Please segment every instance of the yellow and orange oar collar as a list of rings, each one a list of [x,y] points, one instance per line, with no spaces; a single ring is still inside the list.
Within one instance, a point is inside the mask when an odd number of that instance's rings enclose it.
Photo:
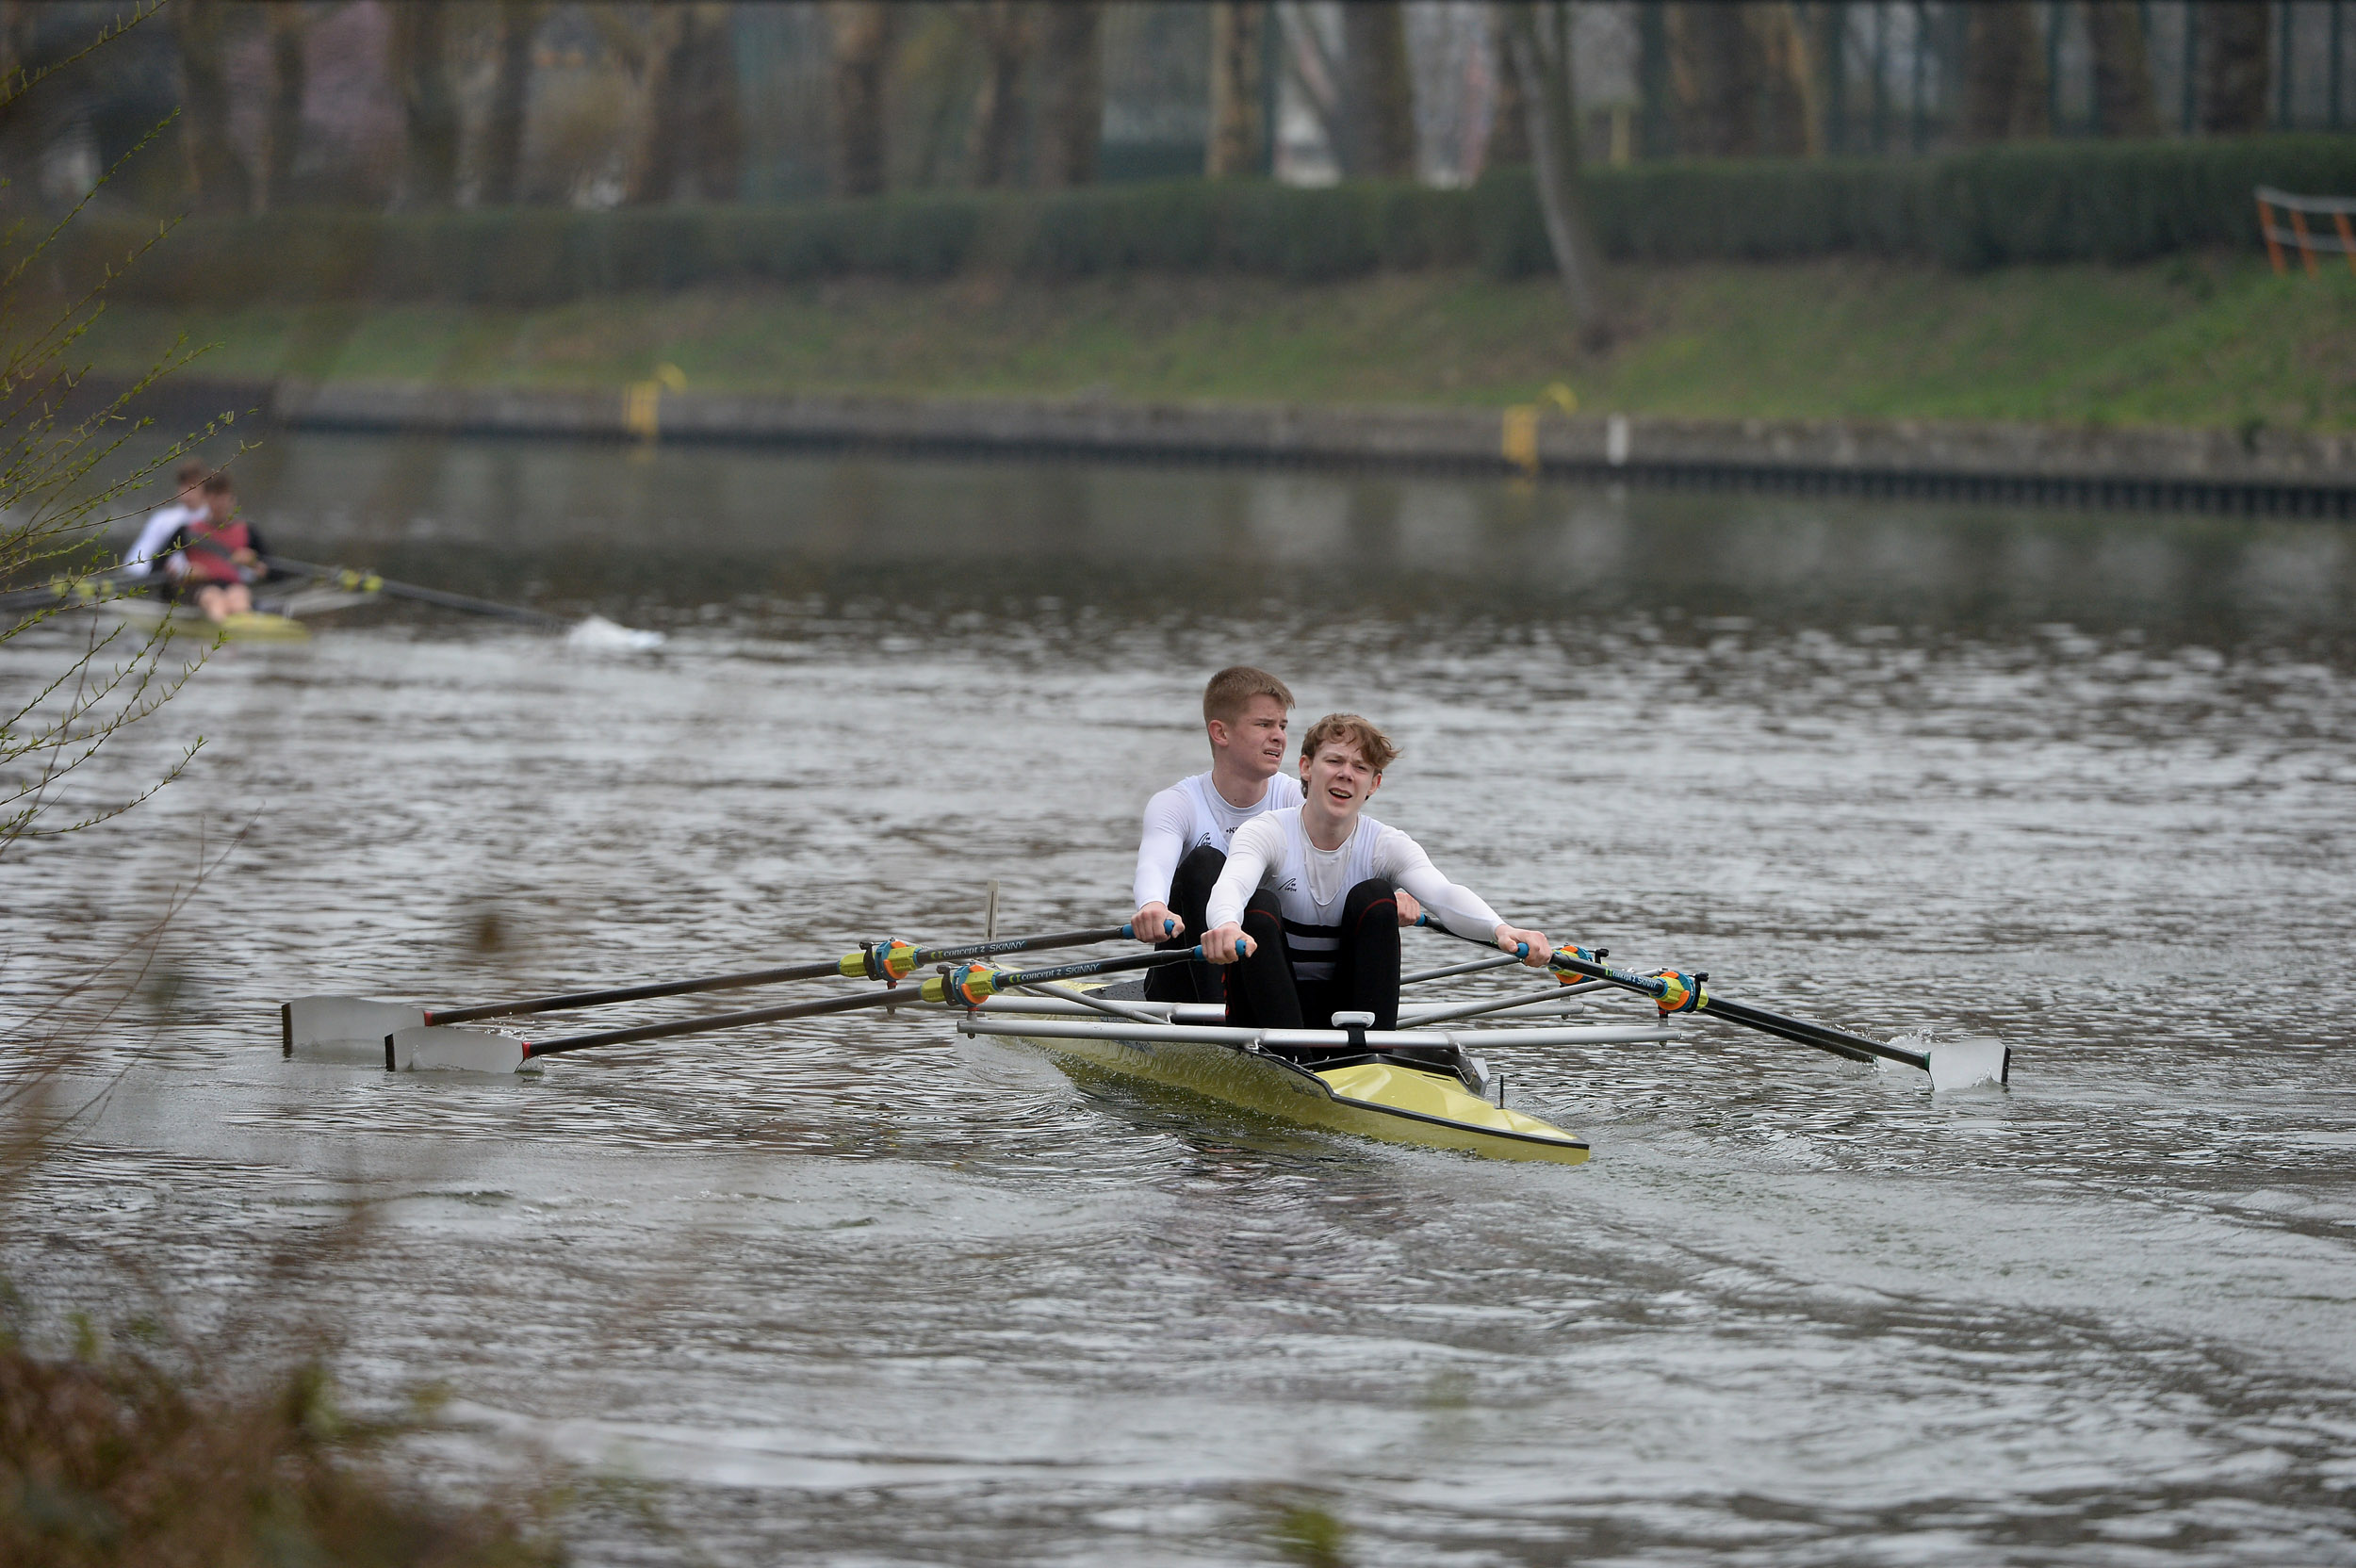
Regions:
[[[995,982],[1006,972],[989,964],[967,963],[957,966],[941,975],[928,978],[922,983],[921,993],[927,1002],[958,1002],[969,1007],[975,1007],[991,996],[1003,994]]]
[[[1708,1006],[1708,995],[1702,976],[1666,969],[1643,973],[1614,969],[1604,963],[1604,951],[1567,946],[1555,950],[1554,974],[1562,984],[1574,984],[1595,977],[1569,965],[1582,965],[1603,972],[1604,976],[1643,990],[1653,997],[1661,1015],[1699,1010]]]
[[[913,972],[916,967],[919,950],[912,944],[897,939],[888,939],[864,944],[859,951],[844,955],[837,967],[844,977],[880,980],[895,985]]]

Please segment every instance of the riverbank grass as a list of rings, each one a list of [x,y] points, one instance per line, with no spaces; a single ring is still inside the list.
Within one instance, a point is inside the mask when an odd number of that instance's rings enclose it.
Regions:
[[[1601,351],[1580,349],[1550,281],[1499,283],[1463,270],[1402,273],[1309,286],[1255,278],[1107,277],[1055,286],[973,277],[926,286],[869,280],[594,300],[532,310],[439,305],[111,309],[90,341],[101,370],[128,371],[177,332],[221,346],[200,361],[198,375],[375,380],[462,385],[617,386],[672,364],[700,391],[1499,406],[1568,384],[1586,411],[1714,417],[1946,418],[2329,432],[2356,430],[2356,278],[2274,276],[2261,260],[2182,257],[2151,266],[2018,268],[1975,274],[1856,259],[1784,264],[1703,264],[1617,272],[1617,338]]]

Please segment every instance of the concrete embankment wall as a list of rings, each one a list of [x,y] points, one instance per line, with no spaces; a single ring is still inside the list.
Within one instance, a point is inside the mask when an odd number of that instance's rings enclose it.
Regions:
[[[475,389],[349,383],[202,384],[188,380],[172,389],[174,407],[249,410],[286,429],[744,444],[908,452],[1355,467],[1547,476],[1644,484],[1895,496],[2046,505],[2151,508],[2335,517],[2356,516],[2356,436],[1923,421],[1725,420],[1401,407],[1149,404],[1097,400],[975,400],[672,392],[649,384],[627,390]]]

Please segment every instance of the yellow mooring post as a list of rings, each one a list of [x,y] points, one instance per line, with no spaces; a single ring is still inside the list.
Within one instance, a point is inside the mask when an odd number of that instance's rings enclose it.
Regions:
[[[677,366],[665,363],[658,368],[652,379],[630,384],[625,390],[623,419],[625,431],[649,443],[659,440],[660,433],[660,400],[663,390],[683,391],[687,384],[685,375]]]
[[[1525,478],[1535,478],[1540,469],[1539,421],[1546,403],[1551,403],[1567,416],[1578,412],[1578,397],[1566,384],[1558,382],[1547,384],[1543,394],[1545,402],[1511,405],[1504,410],[1501,431],[1500,452],[1504,460],[1518,468]]]
[[[659,436],[659,401],[661,386],[657,382],[646,381],[630,384],[625,391],[623,419],[625,430],[632,435],[651,442]]]
[[[1538,422],[1539,409],[1535,404],[1516,404],[1504,409],[1500,449],[1503,459],[1519,469],[1525,477],[1534,478],[1539,469]]]

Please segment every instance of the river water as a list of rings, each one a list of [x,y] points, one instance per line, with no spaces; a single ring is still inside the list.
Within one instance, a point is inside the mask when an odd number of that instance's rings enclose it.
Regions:
[[[207,1332],[294,1317],[332,1336],[348,1398],[371,1409],[433,1384],[450,1396],[423,1472],[462,1485],[544,1455],[583,1478],[564,1517],[581,1563],[2356,1563],[2356,544],[2334,525],[1999,511],[1299,474],[308,437],[272,442],[240,470],[276,548],[668,631],[658,653],[607,655],[494,623],[372,610],[300,645],[228,647],[87,787],[94,799],[204,736],[188,775],[130,818],[0,866],[11,1010],[122,947],[203,854],[219,855],[136,996],[67,1078],[94,1102],[8,1205],[0,1262],[41,1320],[157,1300]],[[1072,1079],[1018,1045],[961,1040],[940,1021],[843,1019],[619,1049],[511,1082],[282,1061],[275,1003],[319,990],[441,1003],[795,960],[875,936],[977,938],[990,879],[1011,932],[1117,921],[1143,797],[1203,761],[1193,706],[1210,669],[1247,659],[1283,673],[1307,713],[1359,709],[1404,744],[1376,808],[1507,912],[1623,958],[1707,969],[1722,993],[1888,1036],[2001,1035],[2015,1050],[2011,1087],[1932,1096],[1922,1081],[1705,1024],[1677,1046],[1490,1050],[1515,1102],[1592,1140],[1583,1168],[1512,1166],[1292,1132],[1218,1106]],[[11,693],[57,657],[48,632],[0,654]],[[1465,951],[1414,935],[1410,963]]]

